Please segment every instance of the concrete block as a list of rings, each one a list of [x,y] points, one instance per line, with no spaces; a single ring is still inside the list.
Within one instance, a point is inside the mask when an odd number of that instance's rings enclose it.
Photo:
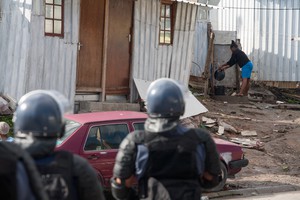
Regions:
[[[139,104],[125,103],[115,103],[97,102],[80,102],[80,108],[79,113],[86,112],[90,112],[109,111],[140,111],[140,106]]]

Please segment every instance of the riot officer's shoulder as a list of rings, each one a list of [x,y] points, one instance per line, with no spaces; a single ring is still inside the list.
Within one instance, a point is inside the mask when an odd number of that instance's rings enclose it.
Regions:
[[[145,136],[145,131],[133,131],[133,132],[127,135],[126,139],[127,139],[134,142],[134,143],[139,144],[144,142]]]
[[[197,138],[203,142],[211,141],[212,139],[210,135],[207,131],[203,129],[196,128],[194,129],[190,129],[193,130],[197,137]]]
[[[73,169],[75,174],[81,174],[83,170],[84,171],[89,174],[93,174],[94,176],[95,172],[94,170],[91,166],[87,160],[82,157],[78,155],[72,154],[73,156]]]

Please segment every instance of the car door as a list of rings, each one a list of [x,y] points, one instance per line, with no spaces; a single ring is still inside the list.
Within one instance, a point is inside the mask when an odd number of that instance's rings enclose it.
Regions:
[[[116,154],[117,154],[119,146],[122,141],[127,135],[129,132],[128,122],[113,122],[115,123],[96,124],[90,125],[89,129],[81,154],[81,156],[85,157],[90,163],[99,173],[101,177],[104,187],[110,187],[110,179],[112,176],[112,171],[114,166]]]

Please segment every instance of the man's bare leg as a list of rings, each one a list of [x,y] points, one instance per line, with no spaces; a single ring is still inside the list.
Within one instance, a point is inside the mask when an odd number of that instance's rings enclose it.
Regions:
[[[247,85],[248,81],[248,79],[247,78],[243,78],[242,81],[242,83],[240,91],[237,95],[238,96],[243,96],[243,95],[246,90]]]
[[[243,96],[248,96],[248,92],[250,88],[250,79],[251,78],[247,79],[247,85],[243,94],[245,95]]]

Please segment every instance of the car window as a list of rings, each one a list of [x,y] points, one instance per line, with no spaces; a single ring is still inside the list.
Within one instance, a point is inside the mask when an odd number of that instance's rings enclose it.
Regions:
[[[95,126],[90,129],[86,142],[84,149],[86,151],[98,150],[107,149],[118,149],[120,144],[125,137],[126,137],[129,132],[129,130],[127,124],[111,124],[113,125],[109,125]]]
[[[65,129],[65,133],[64,136],[57,140],[57,145],[61,144],[63,142],[73,133],[81,126],[81,124],[77,122],[71,120],[67,120],[66,123]]]
[[[144,130],[144,122],[140,122],[142,123],[134,123],[133,125],[135,130]]]

